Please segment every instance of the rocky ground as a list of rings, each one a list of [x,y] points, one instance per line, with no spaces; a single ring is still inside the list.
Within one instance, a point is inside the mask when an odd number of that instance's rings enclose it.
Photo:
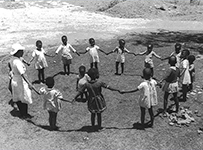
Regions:
[[[78,0],[50,1],[28,1],[18,1],[14,3],[8,2],[2,2],[0,11],[4,14],[1,18],[1,27],[0,31],[2,36],[0,39],[1,50],[0,81],[0,108],[1,112],[0,117],[0,132],[1,136],[0,143],[0,149],[5,150],[11,150],[28,149],[32,150],[81,149],[113,149],[124,149],[128,150],[137,149],[150,150],[154,149],[167,150],[172,150],[176,149],[185,150],[198,150],[203,149],[203,134],[198,131],[199,127],[203,127],[202,72],[203,65],[202,61],[202,15],[203,11],[202,0],[199,5],[189,5],[189,1],[167,0]],[[62,109],[58,115],[58,121],[59,131],[49,131],[48,124],[48,113],[42,109],[42,98],[33,92],[33,105],[29,105],[29,113],[34,117],[29,121],[18,119],[18,111],[12,108],[8,103],[11,98],[11,96],[7,88],[8,84],[8,74],[7,64],[10,57],[7,53],[14,42],[19,41],[25,45],[26,49],[32,50],[37,39],[43,40],[44,47],[49,50],[48,54],[53,54],[57,46],[60,42],[60,36],[64,34],[68,35],[70,42],[74,44],[75,49],[82,52],[88,45],[87,39],[91,36],[96,38],[97,44],[108,53],[117,46],[119,37],[126,39],[126,47],[133,52],[137,53],[145,50],[148,43],[154,44],[156,52],[163,57],[168,56],[174,49],[174,43],[179,42],[183,44],[183,48],[191,49],[191,53],[198,57],[195,63],[196,71],[196,79],[194,83],[194,91],[188,95],[188,102],[179,102],[182,108],[190,110],[194,121],[188,124],[177,125],[177,124],[172,125],[169,117],[164,118],[160,115],[163,105],[163,92],[158,88],[158,96],[159,104],[153,109],[156,115],[154,127],[143,130],[139,130],[140,110],[137,100],[140,93],[122,95],[107,90],[103,90],[108,108],[103,114],[103,122],[104,130],[95,133],[90,126],[90,114],[87,109],[86,103],[77,103],[74,105],[67,103],[62,104]],[[143,68],[143,57],[135,57],[131,55],[126,55],[125,74],[121,76],[115,76],[114,73],[115,54],[108,56],[99,53],[101,61],[99,66],[100,70],[100,79],[119,89],[134,89],[142,80],[139,76]],[[75,89],[76,75],[78,71],[78,67],[82,64],[89,68],[88,55],[79,57],[73,53],[73,63],[71,67],[72,73],[68,76],[61,75],[62,67],[60,56],[53,58],[47,58],[49,66],[45,71],[46,76],[55,76],[56,83],[56,87],[63,93],[65,98],[71,100],[76,93]],[[160,79],[168,66],[166,61],[162,61],[155,59],[155,77]],[[30,80],[34,82],[37,78],[37,73],[33,64],[26,69]],[[31,51],[26,51],[24,58],[30,60]],[[173,109],[173,101],[168,101],[172,111]],[[38,84],[34,84],[37,89],[45,85]],[[75,7],[65,2],[79,6]],[[148,113],[145,121],[149,120]],[[68,20],[63,18],[70,18],[71,22]]]

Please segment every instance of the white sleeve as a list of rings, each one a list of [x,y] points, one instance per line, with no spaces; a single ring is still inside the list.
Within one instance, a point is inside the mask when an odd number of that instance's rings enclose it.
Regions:
[[[62,45],[60,45],[57,49],[55,53],[57,54],[62,48]]]
[[[137,88],[140,90],[141,89],[145,86],[143,86],[143,81]]]
[[[129,53],[130,51],[128,49],[124,48],[125,52]]]
[[[25,73],[25,69],[23,64],[20,60],[16,60],[18,61],[15,61],[16,65],[18,71],[21,75]]]
[[[183,67],[184,69],[187,68],[187,61],[185,59],[183,62]]]
[[[45,87],[41,87],[43,88],[40,88],[39,93],[41,94],[45,94],[46,92],[46,91]]]
[[[90,49],[88,46],[86,49],[87,53]]]
[[[32,57],[35,57],[36,55],[35,49],[32,53]]]
[[[70,49],[75,53],[77,51],[72,47],[73,46],[69,44]]]

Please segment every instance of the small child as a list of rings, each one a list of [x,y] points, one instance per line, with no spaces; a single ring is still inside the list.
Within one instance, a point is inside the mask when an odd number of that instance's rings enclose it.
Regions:
[[[154,69],[154,64],[152,58],[154,56],[159,59],[161,60],[161,56],[157,55],[153,50],[153,46],[154,45],[150,44],[147,46],[147,50],[138,54],[135,55],[146,55],[144,63],[144,65],[146,68],[150,68],[151,70],[152,76],[153,78],[154,72],[153,67]]]
[[[167,116],[167,112],[168,96],[171,94],[173,94],[174,99],[176,107],[176,113],[178,112],[179,108],[179,101],[177,97],[178,91],[178,79],[180,75],[180,71],[179,68],[176,67],[177,61],[176,63],[176,58],[175,56],[171,56],[169,59],[170,68],[167,71],[165,75],[161,81],[160,82],[161,84],[164,80],[165,82],[165,83],[163,87],[163,91],[165,92],[164,95],[164,107],[163,116],[165,117]]]
[[[77,75],[77,77],[76,90],[78,91],[82,90],[81,89],[84,85],[86,83],[91,80],[89,76],[87,75],[86,71],[86,67],[83,65],[82,64],[79,68],[79,75]],[[87,91],[88,90],[84,91],[85,92],[81,94],[81,100],[82,102],[86,102],[86,101],[88,97],[88,95]],[[83,99],[84,95],[85,93],[85,99]]]
[[[112,51],[106,54],[108,55],[115,52],[117,53],[116,64],[116,71],[115,75],[119,75],[118,73],[118,69],[120,62],[121,64],[121,74],[125,73],[124,72],[125,55],[125,53],[136,55],[125,48],[125,41],[124,39],[120,39],[119,42],[119,46],[117,47]]]
[[[47,61],[45,56],[53,57],[49,55],[48,55],[42,47],[42,42],[41,40],[37,40],[36,43],[36,48],[37,46],[36,50],[33,51],[31,61],[30,59],[29,65],[35,58],[35,69],[38,70],[38,79],[40,83],[44,83],[45,76],[44,74],[44,70],[47,66],[48,67]]]
[[[106,53],[104,51],[99,48],[99,46],[95,45],[95,40],[92,38],[90,38],[89,41],[90,47],[87,47],[85,52],[80,52],[80,54],[84,54],[88,52],[89,52],[90,58],[90,68],[93,68],[95,66],[96,69],[98,69],[99,58],[98,51],[98,50],[104,53],[105,55]]]
[[[44,101],[43,108],[47,110],[49,114],[49,118],[50,130],[58,130],[58,127],[56,126],[57,118],[57,114],[61,108],[61,100],[63,101],[70,102],[70,101],[63,99],[62,93],[58,90],[54,88],[55,82],[53,77],[47,77],[45,81],[46,86],[47,84],[47,89],[46,87],[42,87],[39,92],[39,94],[44,96]]]
[[[193,83],[195,80],[195,68],[194,63],[195,59],[196,59],[194,55],[189,55],[188,59],[189,63],[189,71],[191,79],[191,84],[189,84],[189,91],[192,91],[193,89]]]
[[[176,43],[175,46],[175,51],[170,54],[170,56],[162,59],[163,60],[169,59],[171,56],[175,56],[176,58],[176,63],[177,61],[176,66],[178,68],[180,68],[181,60],[180,55],[181,57],[181,47],[182,47],[180,43]]]
[[[62,59],[64,71],[64,74],[69,75],[70,73],[70,64],[73,62],[71,61],[73,57],[72,56],[70,52],[71,52],[71,51],[75,53],[79,56],[81,55],[68,43],[66,42],[68,41],[67,36],[63,35],[61,39],[62,41],[62,43],[58,48],[55,53],[57,55],[59,51],[63,50],[62,51]]]
[[[188,87],[191,83],[191,79],[189,71],[189,65],[188,56],[190,55],[190,51],[186,49],[185,49],[181,52],[182,64],[183,70],[181,71],[180,76],[184,75],[183,76],[182,84],[183,100],[184,101],[186,101],[188,89]]]
[[[145,68],[143,71],[143,76],[144,80],[136,89],[129,91],[121,91],[121,94],[128,93],[136,92],[140,90],[142,90],[142,96],[140,96],[139,102],[141,113],[141,125],[144,130],[145,111],[147,109],[148,109],[151,120],[149,126],[149,127],[153,127],[154,121],[153,106],[157,105],[158,104],[157,97],[157,93],[156,88],[157,82],[153,79],[151,77],[151,69],[149,68]]]

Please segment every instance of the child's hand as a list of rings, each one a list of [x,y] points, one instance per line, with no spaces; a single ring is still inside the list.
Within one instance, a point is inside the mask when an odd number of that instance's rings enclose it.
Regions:
[[[138,55],[134,53],[134,56],[136,56]]]
[[[75,105],[74,104],[76,103],[76,100],[74,98],[71,102],[71,104]]]
[[[122,91],[119,91],[120,94],[124,94],[126,92]]]

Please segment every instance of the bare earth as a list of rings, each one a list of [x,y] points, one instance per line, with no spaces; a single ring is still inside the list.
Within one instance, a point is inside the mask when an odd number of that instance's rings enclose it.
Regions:
[[[55,150],[84,149],[91,150],[95,149],[102,150],[106,149],[147,150],[157,149],[164,150],[199,150],[203,149],[203,134],[198,134],[197,129],[203,126],[203,97],[201,88],[203,83],[202,76],[203,64],[202,59],[203,23],[203,1],[200,0],[200,5],[189,5],[187,0],[183,2],[172,0],[90,0],[36,1],[5,2],[0,2],[1,21],[0,30],[1,35],[0,42],[0,59],[1,63],[0,68],[0,100],[1,98],[0,107],[1,112],[0,117],[0,150]],[[160,117],[158,113],[163,106],[163,92],[157,88],[159,104],[154,109],[154,113],[157,114],[154,127],[144,130],[138,130],[136,125],[140,120],[140,109],[137,101],[139,93],[123,95],[103,89],[108,108],[103,114],[103,123],[104,130],[97,132],[92,132],[90,124],[90,114],[87,109],[86,103],[78,103],[74,105],[67,103],[62,103],[62,109],[58,115],[58,121],[59,131],[49,131],[47,126],[48,124],[48,113],[42,109],[42,98],[33,92],[33,105],[29,105],[29,113],[35,117],[28,121],[18,118],[18,112],[11,107],[8,103],[11,98],[11,96],[7,88],[8,84],[8,71],[7,64],[10,57],[8,53],[12,44],[19,41],[26,47],[25,59],[29,61],[36,39],[42,39],[45,48],[49,50],[49,54],[53,54],[60,42],[60,38],[63,34],[67,35],[71,44],[79,51],[84,51],[88,44],[88,38],[95,37],[97,45],[107,52],[111,51],[117,46],[119,38],[124,38],[127,44],[126,47],[133,52],[140,52],[146,49],[146,44],[151,43],[155,44],[155,51],[163,57],[168,56],[174,49],[174,42],[181,42],[185,48],[189,48],[192,54],[200,56],[195,63],[196,71],[196,79],[194,83],[194,88],[197,92],[194,94],[189,95],[188,101],[179,103],[183,107],[187,107],[193,112],[198,110],[198,115],[194,114],[195,122],[187,126],[176,127],[168,125],[168,119]],[[106,56],[100,53],[100,79],[119,89],[135,89],[142,80],[139,76],[143,67],[143,57],[135,57],[131,55],[126,55],[125,74],[121,76],[115,76],[115,55]],[[76,81],[76,74],[80,65],[83,64],[89,67],[88,54],[79,57],[73,53],[73,62],[71,68],[72,75],[66,76],[59,74],[63,70],[60,56],[53,58],[47,58],[49,66],[45,71],[46,76],[55,76],[56,86],[63,94],[65,98],[71,100],[76,93],[75,87]],[[155,59],[155,75],[159,80],[168,66],[166,62]],[[33,64],[29,67],[27,67],[29,79],[33,81],[37,80],[37,73]],[[38,89],[44,85],[36,84],[34,86]],[[169,101],[169,105],[173,105],[173,101]],[[145,121],[149,120],[148,113]]]

